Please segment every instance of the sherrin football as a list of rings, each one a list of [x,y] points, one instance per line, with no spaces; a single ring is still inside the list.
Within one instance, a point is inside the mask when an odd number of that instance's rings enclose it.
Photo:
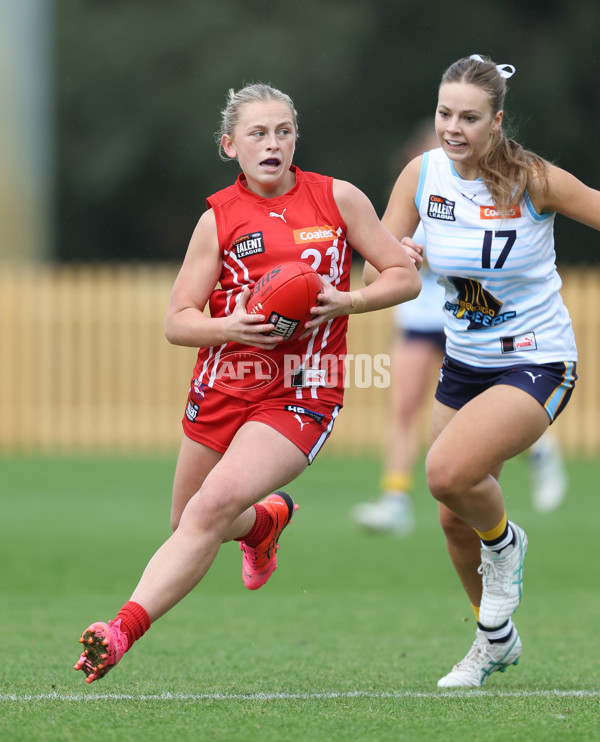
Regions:
[[[286,341],[296,339],[304,330],[304,324],[312,318],[310,311],[317,303],[317,297],[321,289],[321,285],[318,273],[304,262],[287,262],[270,269],[254,285],[246,307],[247,312],[251,314],[264,314],[266,323],[271,323],[276,326],[269,336],[281,336]]]

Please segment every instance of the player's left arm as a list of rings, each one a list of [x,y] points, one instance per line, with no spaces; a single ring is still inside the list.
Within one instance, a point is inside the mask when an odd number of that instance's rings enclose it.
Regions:
[[[530,188],[529,196],[535,209],[538,213],[556,212],[590,227],[600,230],[600,191],[588,186],[567,171],[551,164],[547,163],[546,180],[537,177]]]
[[[415,264],[405,249],[391,232],[379,219],[371,202],[363,192],[346,181],[334,180],[334,197],[347,227],[347,239],[351,246],[370,264],[378,271],[379,275],[369,286],[360,289],[360,294],[366,303],[365,312],[394,305],[415,298],[420,291],[421,283]]]
[[[377,269],[379,276],[368,286],[348,292],[340,292],[321,276],[322,289],[318,305],[311,310],[315,318],[305,325],[307,331],[302,338],[323,322],[337,316],[381,309],[415,298],[421,290],[421,280],[414,263],[402,245],[380,221],[371,202],[363,192],[346,181],[333,180],[333,194],[340,213],[346,225],[346,236],[350,245],[367,261]]]

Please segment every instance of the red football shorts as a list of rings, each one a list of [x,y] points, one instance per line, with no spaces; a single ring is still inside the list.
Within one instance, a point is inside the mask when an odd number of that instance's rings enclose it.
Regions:
[[[335,420],[340,410],[340,405],[312,398],[310,404],[297,400],[292,390],[289,395],[276,398],[268,398],[259,402],[252,402],[226,394],[193,378],[182,423],[184,432],[186,436],[221,453],[226,451],[238,429],[246,422],[257,421],[268,425],[293,442],[307,457],[310,464],[322,448],[332,431]]]

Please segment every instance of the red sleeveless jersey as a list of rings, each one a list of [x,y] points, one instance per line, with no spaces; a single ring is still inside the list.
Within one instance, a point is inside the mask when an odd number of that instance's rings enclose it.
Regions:
[[[242,173],[234,184],[207,198],[207,205],[214,210],[223,265],[219,284],[210,297],[209,306],[212,318],[230,315],[243,288],[252,285],[269,269],[286,261],[305,261],[342,292],[350,289],[351,248],[346,239],[346,227],[333,197],[333,178],[303,171],[292,165],[296,180],[294,187],[282,196],[270,199],[261,198],[245,187],[245,177]],[[218,346],[200,347],[194,372],[195,384],[213,386],[226,393],[252,401],[284,396],[302,400],[319,399],[341,405],[343,397],[343,377],[348,317],[342,316],[324,323],[308,338],[282,343],[270,352],[232,342]]]

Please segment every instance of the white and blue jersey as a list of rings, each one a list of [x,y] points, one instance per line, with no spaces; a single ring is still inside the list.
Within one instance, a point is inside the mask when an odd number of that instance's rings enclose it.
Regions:
[[[556,270],[553,229],[554,213],[537,214],[527,196],[504,217],[500,216],[483,181],[461,179],[444,151],[440,148],[425,152],[415,201],[424,229],[427,262],[445,289],[444,307],[447,356],[472,366],[505,367],[521,363],[538,364],[577,360],[577,352],[570,318],[559,292],[562,282]]]

